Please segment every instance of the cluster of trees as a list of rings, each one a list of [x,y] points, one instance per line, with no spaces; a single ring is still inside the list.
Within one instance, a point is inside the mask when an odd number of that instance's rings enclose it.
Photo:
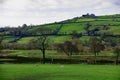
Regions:
[[[77,38],[73,38],[73,39],[69,41],[65,41],[64,43],[60,43],[56,45],[56,48],[57,50],[62,52],[69,56],[70,60],[72,58],[70,57],[74,54],[83,53],[87,51],[87,50],[92,53],[94,54],[94,64],[96,64],[97,55],[102,51],[106,50],[106,49],[110,50],[109,47],[110,49],[111,47],[111,52],[115,53],[116,57],[116,61],[115,61],[117,65],[119,63],[120,51],[120,42],[119,37],[116,41],[116,45],[115,43],[113,46],[111,42],[104,41],[108,39],[107,38],[104,40],[103,40],[99,37],[93,36],[91,37],[90,38],[88,42],[88,43],[87,47],[82,41]],[[109,37],[108,40],[110,39]]]
[[[43,36],[39,36],[38,38],[30,40],[29,42],[25,44],[13,43],[5,43],[1,41],[3,41],[3,37],[1,35],[0,42],[0,53],[2,49],[25,49],[29,50],[33,49],[34,51],[35,49],[39,50],[37,49],[41,50],[41,51],[43,55],[43,63],[45,63],[45,56],[46,50],[51,49],[49,50],[53,49],[56,50],[61,53],[65,53],[69,58],[71,61],[72,55],[74,55],[83,54],[87,52],[95,54],[94,55],[94,63],[96,64],[97,55],[102,51],[107,50],[111,51],[110,50],[114,53],[115,53],[116,57],[116,63],[117,65],[119,61],[120,51],[120,43],[119,45],[120,41],[118,37],[118,40],[115,41],[115,40],[112,41],[114,41],[117,43],[113,45],[110,40],[110,38],[106,39],[108,38],[104,39],[104,40],[99,37],[91,36],[89,40],[87,45],[82,41],[78,38],[76,37],[74,37],[70,40],[66,41],[62,43],[52,43],[51,45],[50,39],[49,41],[48,36],[44,35]]]
[[[82,15],[82,17],[89,18],[96,18],[98,17],[94,14],[90,14],[89,13]]]
[[[8,27],[0,28],[0,32],[7,32],[6,35],[13,36],[18,36],[31,35],[33,33],[28,31],[27,30],[34,27],[34,25],[29,25],[23,24],[22,26],[14,27],[6,26]]]
[[[90,29],[94,26],[96,26],[89,23],[87,23],[85,27],[84,28],[85,32],[86,30],[86,34],[90,36],[91,35],[109,35],[113,33],[103,32],[105,33],[102,32],[101,34],[101,30],[109,30],[111,28],[107,25],[101,25],[101,27],[96,27],[92,29]]]

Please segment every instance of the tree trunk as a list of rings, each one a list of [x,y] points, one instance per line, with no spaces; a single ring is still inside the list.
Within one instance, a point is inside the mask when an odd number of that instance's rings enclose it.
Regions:
[[[70,65],[72,63],[71,56],[72,55],[69,55]]]
[[[70,63],[71,65],[72,62],[72,53],[71,51],[69,55]]]
[[[97,53],[95,51],[94,56],[94,64],[96,64],[97,60]]]
[[[119,61],[119,54],[117,54],[116,59],[116,65],[118,65]]]
[[[43,64],[45,64],[45,50],[42,51],[43,55]]]

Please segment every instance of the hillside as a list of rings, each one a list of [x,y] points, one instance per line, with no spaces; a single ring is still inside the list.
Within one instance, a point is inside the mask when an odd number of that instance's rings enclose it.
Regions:
[[[11,42],[26,43],[30,40],[36,37],[32,36],[33,35],[38,35],[41,28],[42,27],[50,28],[53,32],[52,35],[54,32],[54,35],[49,36],[50,40],[56,42],[62,42],[66,40],[71,39],[71,36],[68,34],[73,34],[71,33],[75,32],[79,34],[86,34],[86,32],[85,28],[87,25],[88,24],[90,25],[89,29],[91,32],[91,34],[95,33],[100,34],[105,34],[120,35],[120,14],[115,14],[117,15],[112,15],[98,16],[94,18],[88,17],[77,17],[70,19],[64,21],[58,22],[47,24],[31,26],[31,27],[19,28],[18,30],[16,27],[13,33],[13,29],[4,30],[2,29],[4,28],[0,29],[0,33],[6,32],[5,33],[7,34],[4,39],[5,42]],[[24,33],[24,35],[29,34],[30,34],[29,36],[25,36],[21,37],[20,33]],[[81,37],[82,40],[86,39],[85,37]],[[18,35],[9,35],[12,34],[15,33]],[[61,36],[57,36],[59,35],[61,35],[59,34],[65,34]]]

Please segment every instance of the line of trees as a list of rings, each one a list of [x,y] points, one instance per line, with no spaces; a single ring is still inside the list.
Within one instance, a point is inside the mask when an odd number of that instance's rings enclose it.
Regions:
[[[43,27],[43,28],[40,29],[40,35],[43,35],[41,36],[40,36],[35,39],[30,40],[29,42],[25,44],[13,43],[7,43],[3,42],[3,39],[4,35],[0,35],[0,51],[1,53],[2,49],[40,49],[42,53],[43,57],[43,62],[44,64],[46,59],[45,57],[46,51],[47,49],[51,49],[51,46],[54,46],[54,49],[60,51],[62,52],[60,53],[66,53],[64,54],[68,55],[69,59],[71,60],[73,54],[84,53],[88,48],[88,51],[94,54],[94,63],[95,65],[97,61],[96,58],[97,60],[97,55],[102,51],[105,49],[108,49],[109,47],[113,49],[111,50],[115,53],[116,57],[116,63],[117,65],[119,61],[120,51],[120,41],[118,37],[116,41],[116,38],[115,40],[112,38],[106,38],[102,36],[103,37],[99,37],[91,36],[89,40],[88,41],[87,45],[85,45],[85,43],[79,39],[80,38],[73,35],[74,37],[71,38],[73,39],[63,42],[65,43],[53,43],[53,45],[50,44],[50,40],[49,40],[47,35],[44,34],[48,34],[46,33],[51,32],[51,29],[47,29]]]

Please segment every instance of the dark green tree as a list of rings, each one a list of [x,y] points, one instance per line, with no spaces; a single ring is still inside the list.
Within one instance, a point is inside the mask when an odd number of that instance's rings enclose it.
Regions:
[[[88,22],[84,28],[87,34],[90,35],[89,31],[90,33],[90,30],[89,30],[92,25],[89,23]]]

